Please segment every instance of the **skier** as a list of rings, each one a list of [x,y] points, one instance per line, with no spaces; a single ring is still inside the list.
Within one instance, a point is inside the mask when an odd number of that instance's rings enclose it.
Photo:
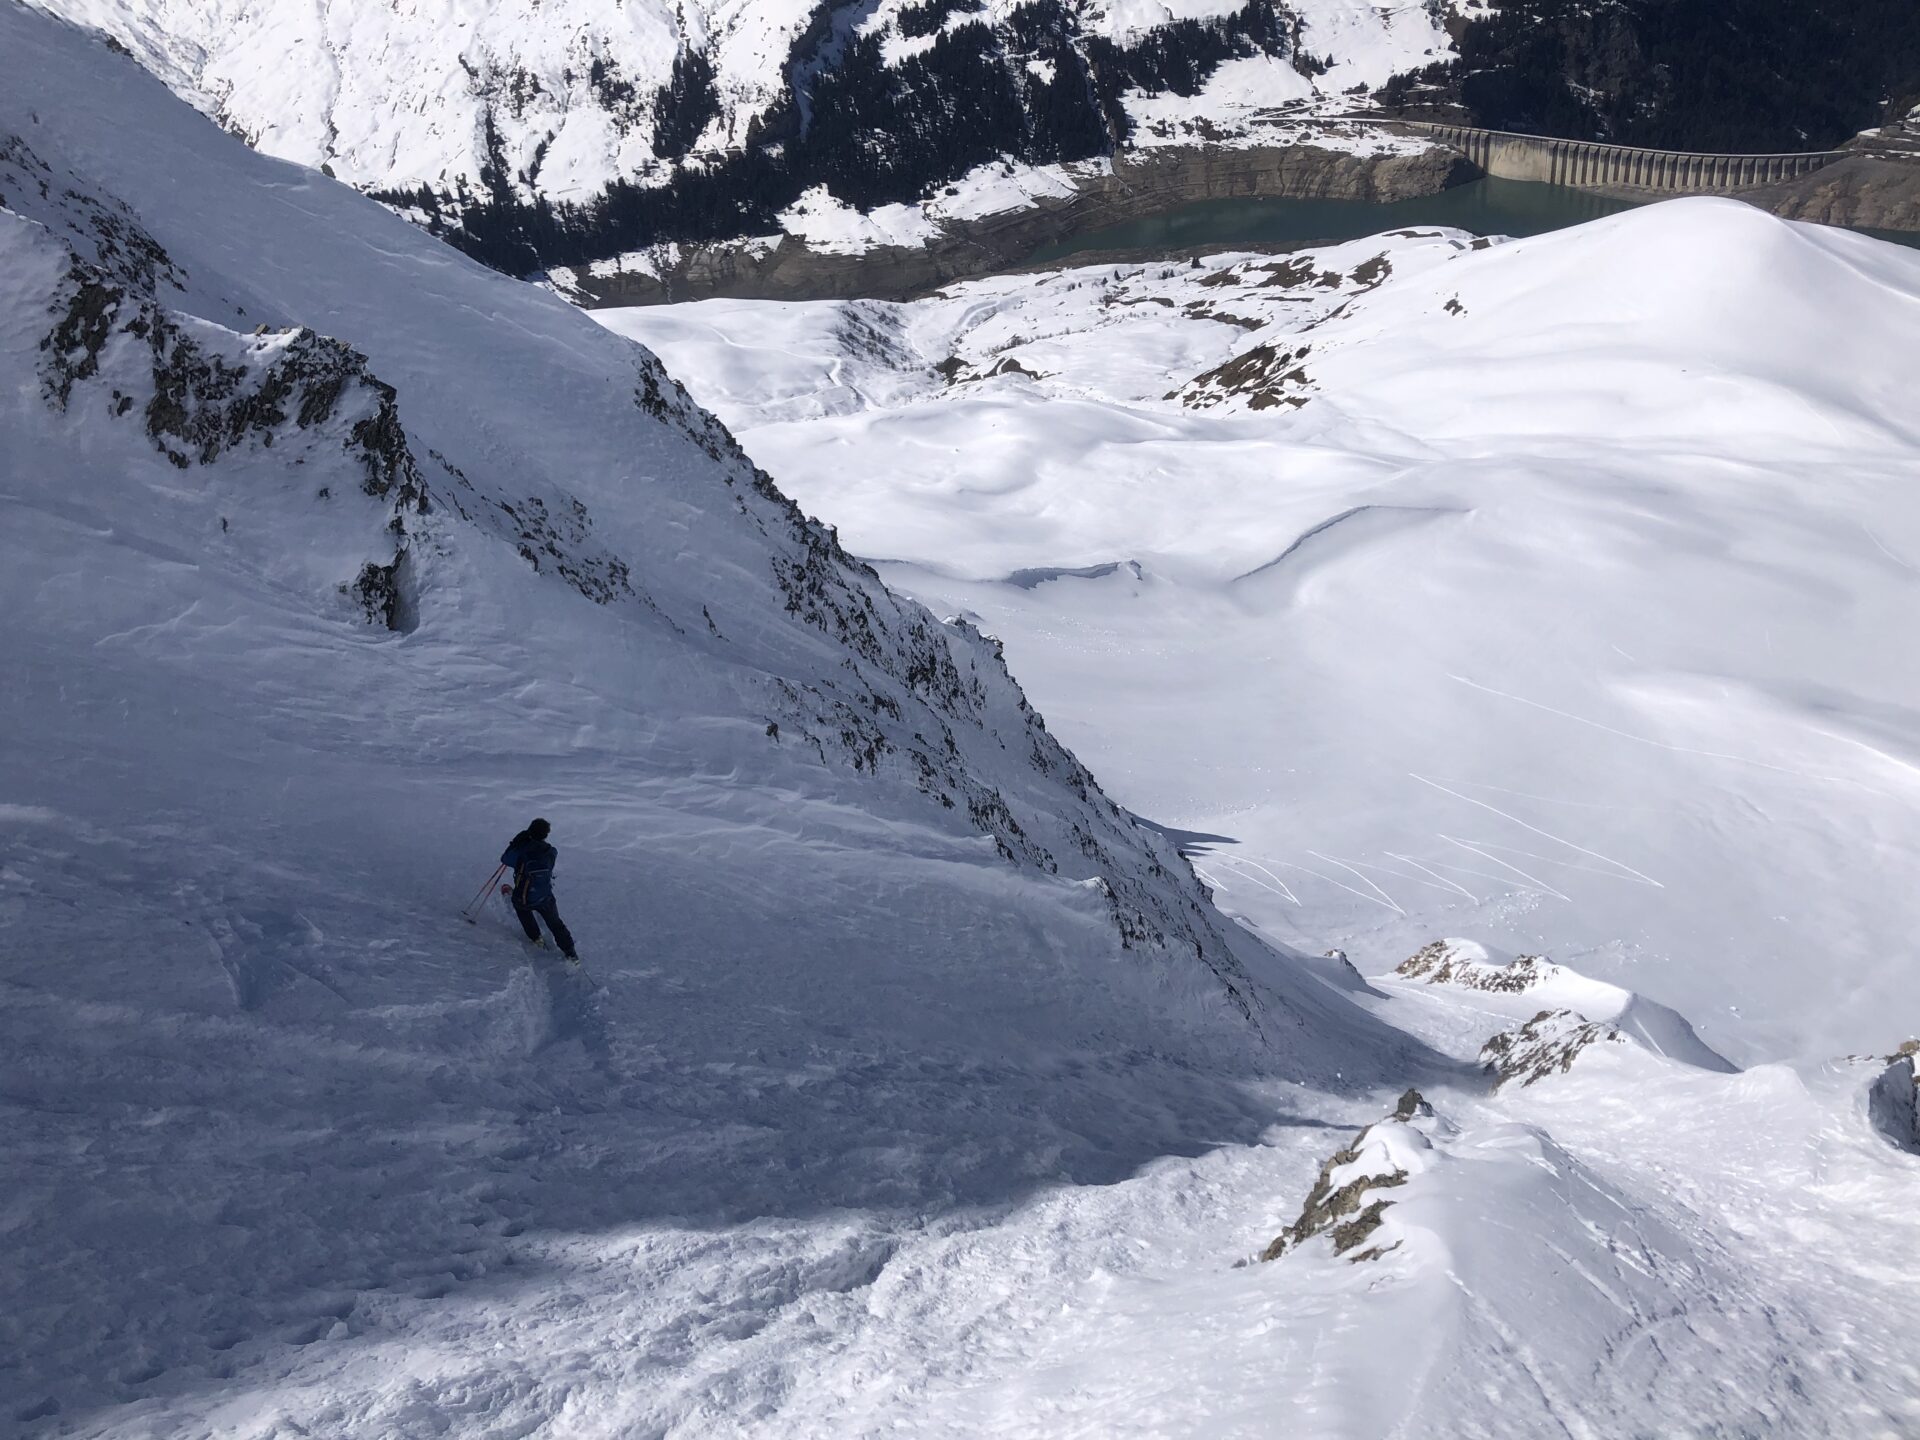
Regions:
[[[566,960],[578,964],[572,935],[559,916],[552,888],[552,877],[557,857],[556,849],[546,841],[551,827],[545,819],[537,818],[511,840],[501,858],[501,864],[512,867],[514,878],[511,887],[502,887],[510,896],[512,905],[529,941],[538,947],[545,944],[535,919],[536,915],[543,919]]]

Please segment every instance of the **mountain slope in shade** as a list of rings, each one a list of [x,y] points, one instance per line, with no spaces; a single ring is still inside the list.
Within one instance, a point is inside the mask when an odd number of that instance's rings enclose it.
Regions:
[[[795,509],[648,355],[547,294],[487,272],[339,184],[246,150],[87,33],[10,3],[0,13],[0,429],[6,629],[0,803],[8,1262],[0,1276],[6,1418],[33,1434],[257,1433],[280,1424],[401,1434],[475,1404],[507,1424],[546,1424],[574,1402],[566,1329],[514,1321],[518,1360],[472,1340],[471,1324],[558,1302],[578,1264],[642,1265],[656,1351],[609,1357],[599,1412],[623,1393],[682,1417],[707,1404],[673,1356],[742,1316],[852,1289],[930,1216],[959,1231],[1045,1185],[1101,1180],[1267,1123],[1251,1076],[1360,1077],[1405,1044],[1220,917],[1171,841],[1117,809],[1026,703],[990,640],[897,598]],[[460,919],[508,837],[537,812],[554,822],[560,899],[589,969],[526,953],[499,901]],[[808,1354],[796,1311],[754,1368],[769,1395]],[[743,1224],[742,1249],[718,1279],[705,1262],[712,1232]]]

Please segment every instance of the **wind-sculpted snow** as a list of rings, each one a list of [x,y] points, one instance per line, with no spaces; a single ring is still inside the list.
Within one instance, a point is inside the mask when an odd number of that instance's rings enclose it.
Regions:
[[[1920,308],[1920,274],[1901,252],[1715,204],[1678,203],[1542,240],[1495,244],[1448,232],[1405,233],[1289,257],[1233,256],[981,280],[859,321],[886,346],[848,344],[847,308],[717,302],[599,318],[650,343],[888,578],[998,633],[1080,751],[1103,755],[1121,801],[1171,824],[1219,901],[1274,934],[1354,957],[1293,962],[1435,1051],[1321,1126],[1276,1128],[1271,1155],[1224,1157],[1134,1201],[1172,1258],[1144,1282],[1098,1234],[1110,1213],[1080,1195],[1045,1213],[1047,1239],[1102,1265],[1025,1351],[1005,1430],[1162,1434],[1795,1434],[1912,1429],[1914,1362],[1898,1338],[1910,1296],[1912,1154],[1885,1139],[1908,1093],[1870,1064],[1829,1059],[1913,1004],[1913,974],[1880,958],[1905,953],[1913,897],[1860,859],[1913,848],[1906,778],[1916,704],[1887,648],[1913,604],[1912,428],[1902,386]],[[1311,386],[1286,406],[1195,380],[1269,346],[1275,357],[1306,345]],[[1437,1119],[1379,1121],[1409,1082]],[[989,1249],[994,1274],[1031,1264],[1024,1239]],[[959,1383],[909,1411],[936,1431]],[[1280,1258],[1223,1274],[1221,1261],[1273,1248]],[[1738,1071],[1691,1023],[1748,1062]]]
[[[1419,229],[1285,255],[1237,254],[978,280],[891,310],[920,367],[853,354],[834,337],[840,306],[718,302],[604,314],[603,322],[654,345],[754,454],[892,583],[997,634],[1050,722],[1131,810],[1219,840],[1194,857],[1222,904],[1312,954],[1337,943],[1373,974],[1447,933],[1556,958],[1597,980],[1684,1010],[1709,1046],[1737,1060],[1857,1049],[1859,1029],[1920,1004],[1920,972],[1891,962],[1920,923],[1914,894],[1863,857],[1914,852],[1920,692],[1896,655],[1920,596],[1920,512],[1909,480],[1920,452],[1907,378],[1920,329],[1920,262],[1907,250],[1719,201],[1684,199],[1525,241]],[[1007,576],[1079,573],[1029,590]]]
[[[1329,1161],[1314,1196],[1353,1196],[1349,1218],[1323,1224],[1330,1243],[1277,1242],[1259,1271],[1287,1289],[1293,1304],[1318,1311],[1328,1339],[1318,1362],[1340,1384],[1348,1434],[1386,1434],[1471,1413],[1484,1434],[1656,1432],[1673,1425],[1709,1433],[1817,1433],[1800,1413],[1796,1388],[1815,1380],[1799,1348],[1813,1339],[1797,1306],[1773,1307],[1685,1201],[1625,1190],[1535,1126],[1436,1114],[1414,1095],[1415,1109],[1373,1125]],[[1668,1349],[1680,1334],[1718,1347],[1714,1383],[1699,1385]],[[1465,1392],[1475,1384],[1491,1387],[1473,1400]]]

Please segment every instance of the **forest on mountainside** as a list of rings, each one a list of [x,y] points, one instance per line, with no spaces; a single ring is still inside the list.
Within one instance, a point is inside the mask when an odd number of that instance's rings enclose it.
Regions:
[[[996,22],[974,18],[969,0],[927,0],[899,17],[903,34],[936,36],[929,47],[889,65],[877,32],[831,47],[832,17],[844,4],[828,3],[797,46],[788,68],[803,89],[750,126],[745,146],[714,158],[687,154],[718,107],[709,66],[693,52],[684,52],[653,101],[657,154],[679,163],[666,184],[617,180],[584,204],[555,204],[514,181],[489,114],[480,194],[420,187],[376,197],[421,212],[454,244],[487,264],[514,274],[581,263],[661,243],[714,240],[778,231],[777,215],[815,185],[859,209],[924,199],[979,166],[1004,157],[1031,164],[1062,163],[1109,154],[1126,143],[1132,125],[1121,99],[1128,90],[1192,97],[1224,60],[1267,54],[1313,65],[1297,48],[1299,20],[1274,0],[1251,0],[1221,20],[1172,20],[1124,44],[1087,32],[1064,0],[1030,0]]]
[[[933,43],[889,64],[882,31],[843,35],[849,0],[824,0],[787,62],[794,89],[749,125],[744,146],[722,153],[696,154],[695,142],[721,110],[709,61],[687,49],[651,101],[610,70],[594,76],[613,104],[653,111],[656,155],[670,167],[665,178],[617,179],[585,202],[556,204],[537,192],[537,174],[511,173],[489,110],[480,191],[419,188],[377,197],[414,210],[465,252],[511,274],[580,264],[669,242],[703,242],[779,232],[778,215],[816,185],[857,209],[925,200],[979,166],[1004,158],[1030,164],[1064,163],[1114,153],[1130,140],[1126,94],[1195,96],[1224,61],[1262,54],[1284,58],[1309,75],[1324,65],[1301,47],[1301,20],[1276,0],[1252,0],[1217,21],[1172,20],[1122,43],[1088,32],[1066,0],[1031,0],[994,21],[972,0],[922,0],[896,17],[899,34]],[[1920,0],[1610,0],[1504,0],[1490,14],[1453,24],[1458,58],[1394,77],[1374,95],[1392,113],[1453,118],[1489,128],[1678,149],[1757,153],[1830,148],[1920,101]]]
[[[1670,149],[1757,153],[1827,149],[1920,104],[1920,4],[1912,0],[1610,0],[1497,0],[1491,13],[1455,26],[1458,59],[1395,77],[1377,94],[1382,103],[1410,114],[1444,114],[1487,128]]]

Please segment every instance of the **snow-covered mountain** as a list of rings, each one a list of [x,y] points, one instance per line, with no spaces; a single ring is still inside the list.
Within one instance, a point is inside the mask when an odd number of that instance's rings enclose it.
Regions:
[[[665,1223],[688,1246],[729,1215],[791,1216],[791,1297],[843,1290],[884,1261],[886,1222],[817,1223],[846,1205],[893,1213],[1001,1203],[1037,1183],[1115,1178],[1148,1157],[1263,1124],[1233,1073],[1364,1074],[1384,1031],[1217,914],[1173,842],[1115,807],[1027,704],[990,639],[898,599],[793,506],[647,354],[546,293],[488,272],[348,189],[227,138],[96,37],[14,3],[0,4],[0,427],[6,627],[0,803],[8,1255],[0,1283],[6,1417],[82,1434],[245,1428],[232,1407],[316,1363],[334,1378],[319,1426],[411,1434],[407,1388],[376,1379],[387,1348],[440,1299],[502,1266],[497,1295],[566,1259],[570,1235]],[[527,968],[497,905],[472,929],[458,917],[508,836],[537,811],[554,821],[562,902],[597,980]],[[524,1388],[514,1365],[464,1351],[463,1380],[500,1397]],[[699,1331],[710,1286],[688,1270],[681,1321]],[[533,1222],[554,1239],[542,1257],[506,1243]],[[547,1413],[557,1380],[514,1402]]]
[[[245,149],[85,31],[0,0],[0,1033],[0,1429],[25,1436],[862,1436],[1903,1435],[1920,1426],[1910,1316],[1920,1144],[1905,975],[1836,933],[1811,962],[1729,942],[1628,965],[1587,938],[1681,868],[1676,822],[1750,859],[1777,836],[1782,897],[1880,927],[1903,900],[1819,862],[1822,838],[1900,866],[1907,676],[1862,658],[1912,584],[1897,567],[1863,576],[1849,526],[1901,555],[1911,424],[1896,407],[1913,274],[1878,248],[1689,206],[1528,246],[1402,235],[1335,254],[999,281],[928,304],[663,313],[660,341],[765,453],[792,426],[782,466],[859,531],[823,460],[866,485],[911,585],[964,591],[1118,778],[1120,809],[1049,733],[980,629],[902,600],[800,511],[647,351],[437,243],[345,186]],[[1534,678],[1639,698],[1581,630],[1643,586],[1658,612],[1624,648],[1662,665],[1650,778],[1608,752],[1448,707],[1446,625],[1492,609],[1471,680],[1519,674],[1527,637],[1566,645]],[[1452,748],[1426,775],[1547,836],[1461,827],[1395,876],[1321,830],[1333,785],[1373,836],[1420,791],[1384,786],[1382,758],[1413,738]],[[495,900],[461,920],[510,831],[547,815],[584,973],[523,947]],[[1801,689],[1730,644],[1714,691],[1645,558],[1650,543],[1709,624],[1745,602]],[[1292,935],[1241,879],[1267,873],[1358,957],[1290,952],[1222,914],[1179,851],[1197,853],[1228,905]],[[1412,507],[1416,479],[1479,516],[1304,517],[1291,501]],[[1844,314],[1859,355],[1803,378],[1819,314]],[[1741,330],[1699,282],[1741,275],[1772,312]],[[1747,899],[1706,863],[1684,872],[1695,917]],[[1400,913],[1372,928],[1328,902],[1373,887]],[[1280,817],[1274,775],[1285,764],[1324,787]],[[1754,1006],[1753,1023],[1680,1012],[1694,992]],[[1632,276],[1646,310],[1620,317],[1591,288]],[[1478,898],[1417,910],[1417,874]],[[1259,552],[1282,562],[1236,592],[1225,568]],[[1501,949],[1527,907],[1554,944]]]
[[[1912,1354],[1878,1335],[1912,1300],[1913,1058],[1894,1050],[1920,1009],[1920,975],[1901,960],[1920,921],[1911,886],[1920,689],[1904,637],[1920,607],[1920,447],[1905,376],[1920,333],[1920,258],[1857,236],[1776,221],[1734,202],[1684,201],[1526,242],[1412,231],[1317,251],[1085,269],[971,282],[915,304],[713,302],[597,316],[646,342],[894,583],[999,635],[1060,729],[1132,806],[1178,828],[1224,906],[1301,945],[1340,942],[1321,973],[1331,986],[1473,1072],[1390,1096],[1301,1161],[1233,1152],[1133,1198],[1167,1260],[1086,1280],[1026,1352],[989,1430],[1210,1435],[1903,1435],[1919,1425]],[[1275,1193],[1262,1227],[1213,1211],[1262,1184]],[[1232,1233],[1248,1263],[1244,1283],[1210,1267]]]
[[[347,183],[374,190],[488,188],[487,168],[517,197],[585,201],[614,180],[646,176],[686,155],[712,156],[839,118],[817,114],[816,83],[848,84],[849,57],[871,43],[881,68],[899,74],[909,61],[981,44],[1035,81],[1019,95],[1031,131],[1048,129],[1046,82],[1056,64],[1115,66],[1116,108],[1098,123],[1139,129],[1142,143],[1223,138],[1208,128],[1243,124],[1243,112],[1306,107],[1440,55],[1448,44],[1437,7],[1312,0],[1286,7],[1242,0],[1183,0],[1182,5],[988,0],[883,0],[855,5],[796,0],[661,1],[547,0],[260,5],[231,0],[53,0],[45,7],[108,31],[177,91],[267,153],[332,170]],[[957,98],[944,90],[920,95],[930,111]],[[936,114],[906,114],[914,128],[939,129]],[[1050,54],[1056,40],[1074,46],[1077,59]]]
[[[1441,930],[1562,954],[1584,969],[1674,1003],[1738,1060],[1849,1049],[1920,1002],[1920,975],[1901,958],[1920,927],[1915,890],[1897,880],[1919,857],[1920,685],[1905,640],[1920,606],[1920,433],[1907,379],[1920,334],[1920,255],[1844,232],[1777,221],[1739,203],[1674,201],[1554,235],[1503,244],[1426,230],[1315,251],[978,280],[915,304],[729,302],[604,313],[603,322],[654,346],[763,462],[896,584],[997,634],[1058,728],[1139,813],[1217,838],[1197,863],[1232,907],[1313,950],[1333,941],[1381,959],[1409,952]]]
[[[1425,194],[1448,179],[1447,164],[1413,175],[1396,168],[1410,155],[1447,156],[1368,122],[1385,114],[1437,115],[1495,127],[1686,149],[1757,151],[1828,148],[1901,115],[1920,98],[1920,18],[1907,0],[1867,0],[1846,8],[1693,0],[1589,6],[1558,0],[1401,0],[1379,5],[1342,0],[704,0],[327,0],[35,0],[56,13],[102,28],[182,96],[268,153],[326,169],[513,274],[607,266],[679,274],[690,247],[724,244],[730,274],[788,238],[788,250],[978,243],[1001,225],[1040,225],[1024,247],[1045,241],[1045,206],[1151,205],[1174,194]],[[1905,185],[1898,173],[1878,174],[1871,187]]]
[[[1327,145],[1353,144],[1307,122],[1363,104],[1362,91],[1447,54],[1446,7],[1414,0],[1381,7],[1348,0],[1182,0],[1177,6],[1108,0],[704,0],[535,0],[261,5],[241,0],[36,0],[54,12],[103,29],[192,103],[269,154],[316,166],[452,231],[468,250],[508,270],[581,263],[665,243],[802,233],[821,207],[856,209],[944,200],[948,219],[1008,209],[1062,186],[1061,165],[1102,163],[1119,147],[1279,144],[1311,134]]]

